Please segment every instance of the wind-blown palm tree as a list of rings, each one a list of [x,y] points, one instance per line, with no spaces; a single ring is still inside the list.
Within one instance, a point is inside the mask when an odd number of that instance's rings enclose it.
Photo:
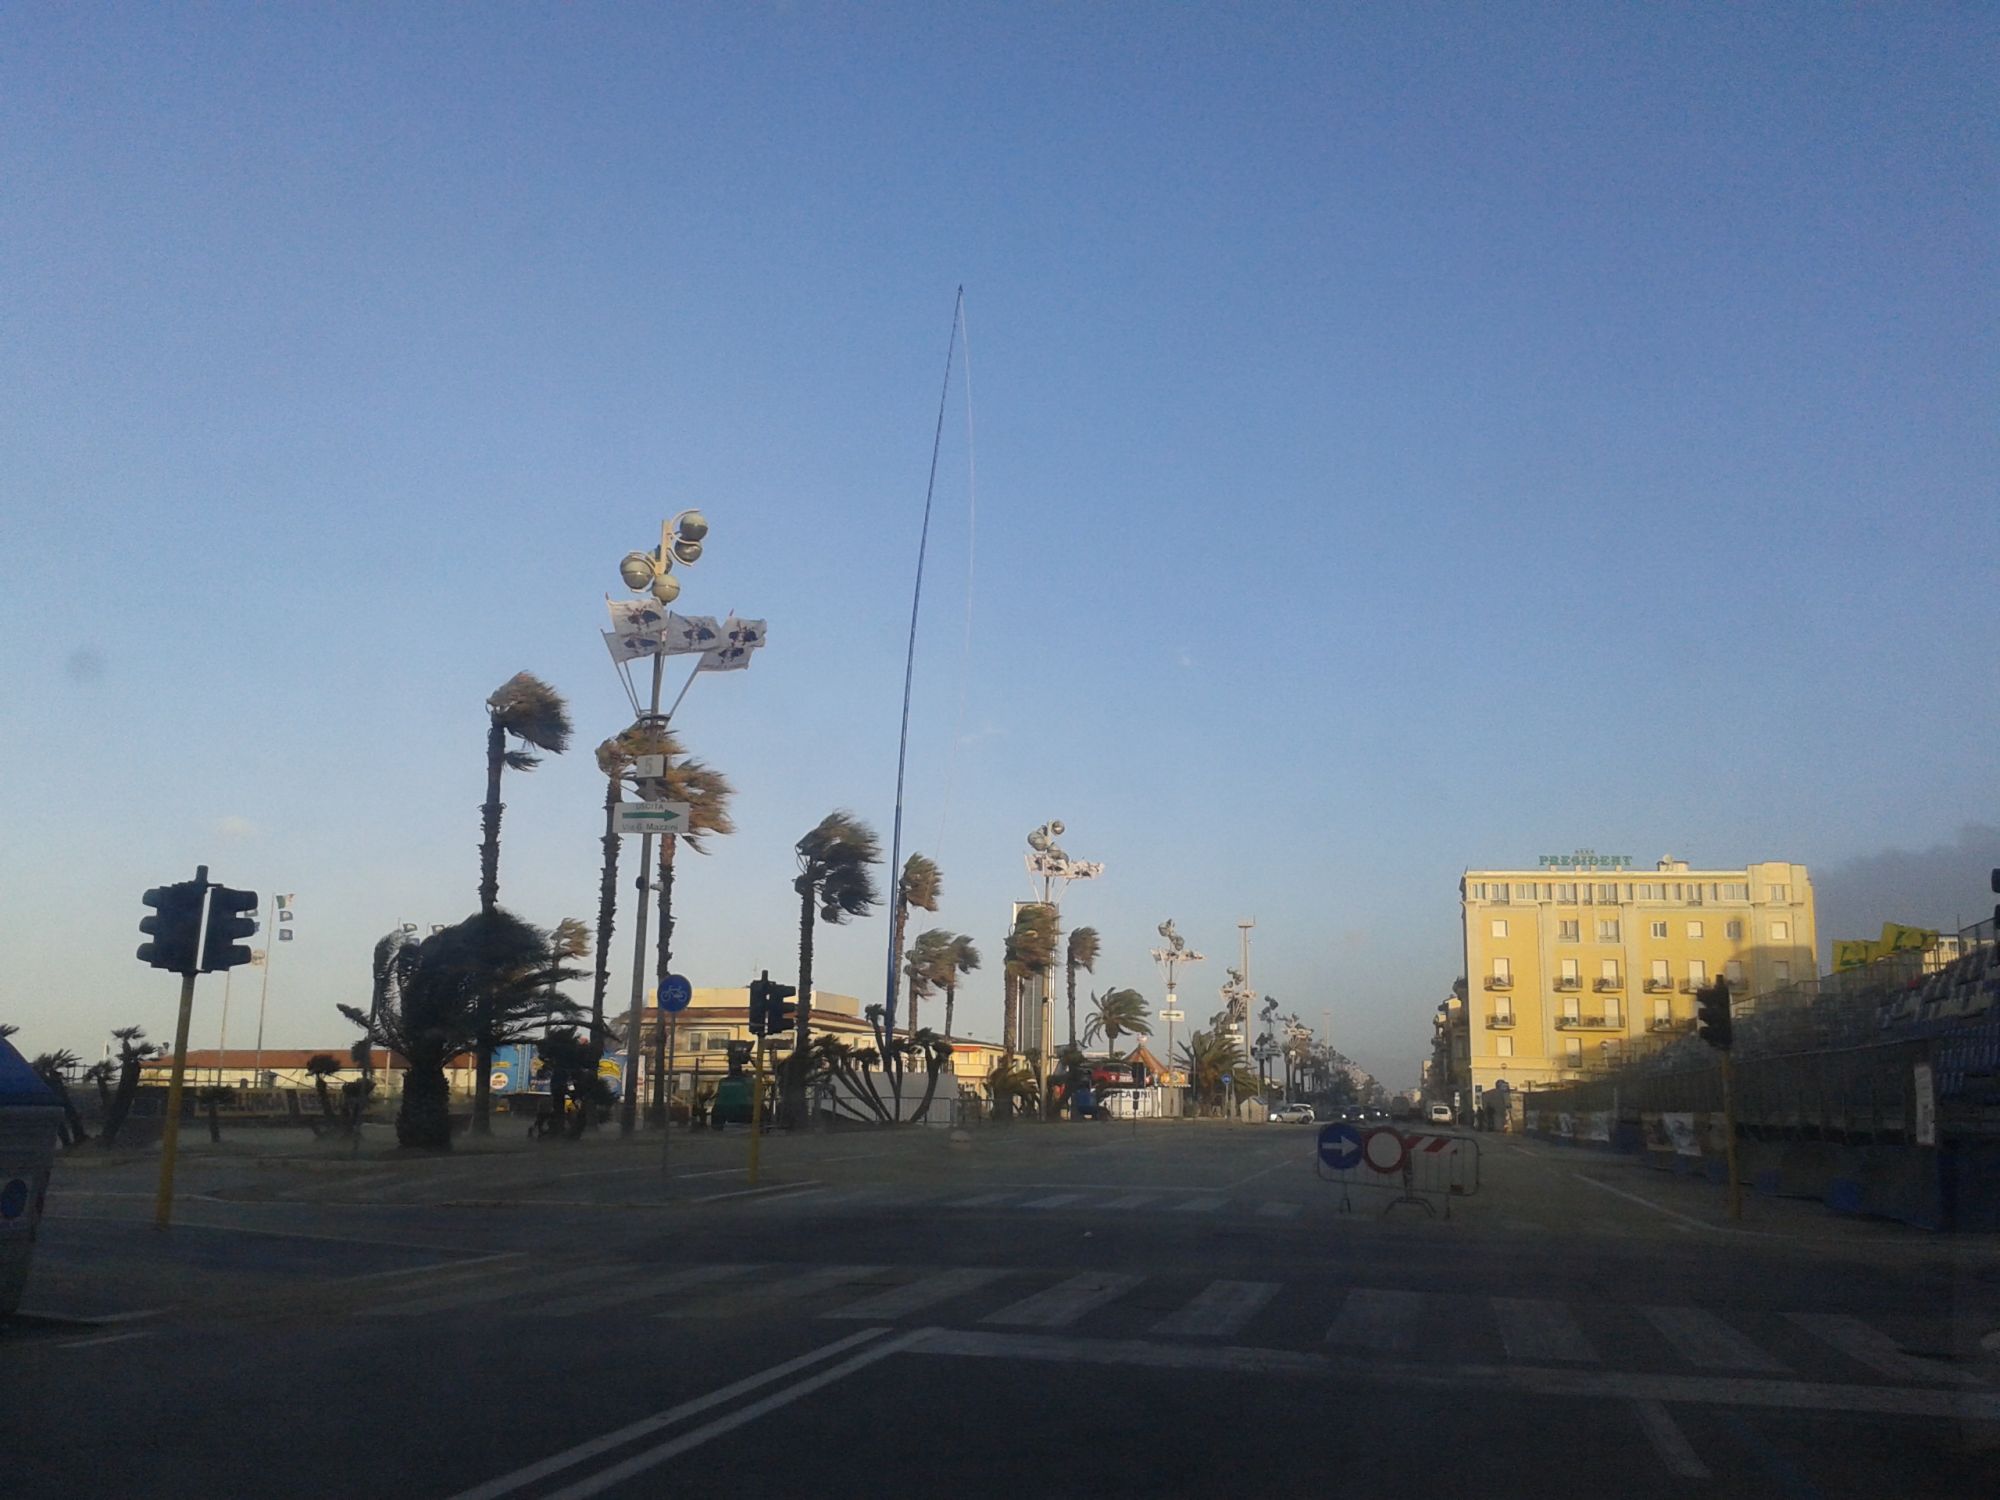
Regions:
[[[942,929],[929,929],[920,935],[904,955],[904,976],[909,982],[909,1023],[912,1034],[916,1030],[919,1002],[936,994],[941,982],[939,971],[943,961],[943,947],[951,936]]]
[[[909,912],[913,906],[933,913],[937,911],[941,893],[941,871],[935,862],[922,854],[913,852],[908,858],[898,879],[893,924],[892,952],[902,952]],[[888,1007],[893,1014],[897,1000],[897,971],[892,971]],[[911,1014],[905,1027],[914,1032],[916,991],[913,983]]]
[[[113,1030],[111,1036],[120,1043],[116,1061],[118,1066],[116,1088],[109,1098],[106,1117],[100,1131],[100,1142],[106,1149],[115,1145],[117,1136],[128,1118],[137,1093],[141,1064],[161,1051],[156,1044],[144,1042],[144,1027],[133,1026]]]
[[[685,832],[661,836],[658,869],[658,922],[655,981],[657,992],[664,994],[671,972],[671,951],[674,928],[673,894],[677,845],[683,841],[695,853],[707,853],[703,839],[735,832],[728,806],[734,790],[726,776],[700,761],[675,754],[659,784],[666,800],[684,803],[690,808]],[[667,1120],[666,1087],[666,1026],[655,1027],[652,1116],[663,1128]]]
[[[499,834],[503,804],[500,799],[502,769],[525,771],[540,763],[536,750],[557,754],[565,752],[572,732],[566,703],[552,687],[524,671],[513,676],[488,698],[489,724],[487,743],[487,796],[482,808],[480,910],[489,915],[497,910]],[[510,738],[527,748],[509,749]]]
[[[1100,954],[1100,938],[1096,929],[1086,926],[1075,929],[1068,937],[1065,962],[1068,1030],[1068,1045],[1073,1048],[1078,1044],[1076,975],[1079,970],[1094,973],[1094,966]]]
[[[1245,1072],[1244,1063],[1236,1038],[1224,1031],[1196,1031],[1181,1047],[1180,1065],[1186,1070],[1190,1087],[1200,1108],[1214,1109],[1220,1106],[1226,1091],[1224,1080]]]
[[[971,937],[935,929],[937,939],[935,966],[931,970],[931,983],[945,992],[944,1038],[948,1040],[953,1034],[956,990],[960,977],[981,968],[981,957]]]
[[[482,1057],[477,1083],[487,1083],[493,1046],[526,1036],[552,1013],[567,1017],[580,1009],[556,988],[583,974],[560,963],[550,935],[503,911],[473,916],[417,942],[392,933],[383,991],[372,1016],[345,1004],[338,1009],[363,1030],[370,1042],[401,1054],[408,1063],[396,1126],[401,1146],[435,1150],[450,1150],[450,1101],[445,1069],[452,1060],[469,1052]]]
[[[1004,972],[1005,986],[1002,1045],[1010,1053],[1019,1049],[1021,999],[1026,982],[1045,973],[1054,964],[1057,940],[1054,909],[1038,902],[1021,906],[1005,944]]]
[[[871,911],[881,900],[869,868],[880,862],[880,845],[875,833],[846,810],[831,813],[796,843],[799,871],[793,887],[801,902],[796,1024],[793,1053],[785,1066],[784,1106],[787,1123],[795,1127],[805,1124],[805,1093],[812,1060],[809,1054],[815,910],[821,920],[836,924]]]
[[[75,1055],[66,1049],[38,1055],[30,1065],[33,1072],[49,1085],[56,1095],[64,1113],[63,1144],[66,1148],[82,1144],[88,1139],[81,1117],[68,1091],[66,1074],[79,1063]]]
[[[328,1080],[342,1071],[344,1066],[340,1060],[329,1054],[319,1053],[309,1058],[306,1064],[306,1072],[311,1076],[324,1118],[329,1124],[337,1120],[328,1085]]]
[[[1092,1011],[1086,1019],[1083,1035],[1086,1044],[1102,1039],[1113,1057],[1117,1056],[1117,1039],[1121,1036],[1151,1037],[1147,1004],[1138,990],[1127,988],[1111,988],[1101,996],[1091,995]]]

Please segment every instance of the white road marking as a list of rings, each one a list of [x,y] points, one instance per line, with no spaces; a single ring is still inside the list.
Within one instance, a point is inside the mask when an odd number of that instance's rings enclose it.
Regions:
[[[1569,1174],[1575,1179],[1655,1212],[1690,1227],[1708,1232],[1762,1238],[1778,1238],[1762,1232],[1738,1229],[1708,1223],[1663,1206],[1645,1197],[1619,1188],[1578,1171],[1573,1171]]]
[[[1143,1280],[1141,1276],[1119,1273],[1092,1273],[1077,1275],[999,1310],[983,1319],[984,1323],[1024,1327],[1053,1328],[1068,1326],[1088,1312],[1124,1294]]]
[[[1260,1217],[1279,1219],[1290,1219],[1299,1216],[1302,1210],[1302,1205],[1294,1202],[1268,1201],[1260,1206],[1257,1212]]]
[[[839,1364],[709,1422],[659,1446],[641,1452],[587,1478],[550,1493],[545,1500],[586,1500],[768,1413],[781,1408],[897,1352],[916,1339],[921,1331],[913,1331],[859,1352]]]
[[[808,1180],[791,1184],[778,1184],[748,1188],[691,1198],[685,1201],[692,1204],[701,1204],[750,1197],[765,1197],[782,1194],[796,1194],[818,1186],[818,1180]]]
[[[711,1317],[805,1299],[871,1275],[879,1274],[887,1268],[877,1265],[837,1265],[744,1286],[730,1286],[717,1289],[711,1296],[656,1314],[661,1319],[689,1319]]]
[[[1189,1213],[1203,1213],[1212,1212],[1223,1207],[1227,1199],[1220,1196],[1199,1196],[1176,1205],[1174,1212]]]
[[[1405,1352],[1413,1347],[1415,1327],[1424,1298],[1421,1293],[1393,1290],[1359,1289],[1347,1292],[1340,1315],[1324,1336],[1327,1343],[1379,1352]]]
[[[1637,1399],[1631,1405],[1642,1427],[1669,1473],[1681,1478],[1708,1479],[1712,1474],[1696,1454],[1679,1425],[1661,1402],[1655,1399]]]
[[[1112,1210],[1128,1210],[1140,1208],[1155,1202],[1160,1195],[1150,1192],[1136,1192],[1126,1194],[1106,1202],[1101,1207]]]
[[[1891,1379],[1915,1382],[1978,1384],[1976,1376],[1949,1364],[1905,1352],[1895,1341],[1858,1318],[1846,1315],[1803,1313],[1786,1314],[1789,1320],[1850,1358]]]
[[[1702,1368],[1787,1373],[1787,1367],[1713,1313],[1688,1305],[1660,1306],[1642,1306],[1639,1311],[1673,1347],[1678,1355],[1689,1364]]]
[[[993,1192],[989,1192],[954,1201],[950,1206],[957,1207],[978,1207],[989,1206],[1005,1202],[1013,1198],[1016,1190],[1011,1189]]]
[[[445,1276],[452,1279],[455,1273],[468,1273],[500,1261],[522,1259],[522,1252],[497,1252],[491,1254],[467,1258],[460,1258],[409,1268],[400,1268],[332,1279],[337,1284],[344,1284],[393,1279],[401,1277],[414,1281],[427,1276]]]
[[[1551,1360],[1596,1363],[1598,1357],[1562,1303],[1543,1299],[1491,1298],[1491,1302],[1506,1353],[1510,1359],[1529,1361]]]
[[[950,1269],[882,1292],[845,1307],[822,1314],[824,1318],[890,1321],[971,1292],[1007,1275],[1002,1269],[972,1267]]]
[[[1238,1373],[1326,1373],[1327,1361],[1321,1355],[1287,1350],[1128,1340],[1100,1340],[1041,1334],[964,1331],[935,1328],[915,1331],[908,1351],[914,1353],[1063,1363],[1121,1365],[1180,1370],[1217,1370]]]
[[[450,1500],[494,1500],[676,1423],[882,1337],[888,1329],[863,1329],[812,1352],[779,1364],[660,1413],[581,1444],[453,1496]]]
[[[685,1268],[653,1277],[635,1276],[633,1280],[522,1308],[525,1315],[533,1316],[567,1316],[614,1306],[630,1305],[639,1301],[745,1274],[759,1268],[753,1265],[710,1265]]]
[[[1079,1201],[1084,1195],[1080,1193],[1060,1193],[1025,1201],[1021,1206],[1032,1209],[1050,1209],[1064,1206]]]
[[[545,1292],[630,1273],[631,1267],[622,1264],[587,1267],[539,1278],[525,1285],[518,1277],[486,1278],[468,1286],[462,1285],[427,1296],[371,1306],[356,1314],[364,1318],[398,1317],[450,1310],[521,1295],[525,1292],[537,1296]]]
[[[1184,1307],[1155,1323],[1150,1330],[1154,1335],[1188,1337],[1220,1337],[1234,1334],[1271,1300],[1280,1289],[1279,1283],[1219,1280],[1213,1282]]]
[[[1229,1184],[1229,1189],[1234,1190],[1281,1168],[1299,1166],[1299,1160],[1288,1153],[1284,1158]]]
[[[59,1348],[74,1349],[90,1347],[150,1337],[154,1336],[156,1330],[137,1330],[128,1332],[108,1334],[90,1338],[68,1341],[58,1345]]]

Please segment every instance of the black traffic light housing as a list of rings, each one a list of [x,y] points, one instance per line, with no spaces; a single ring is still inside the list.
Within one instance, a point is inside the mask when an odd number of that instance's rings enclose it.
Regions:
[[[749,1030],[756,1036],[780,1035],[791,1028],[795,1020],[795,1011],[787,1002],[796,992],[796,988],[771,981],[767,971],[763,971],[759,979],[752,981],[749,987]]]
[[[752,1049],[750,1043],[732,1039],[726,1045],[727,1076],[734,1078],[742,1076],[750,1061]]]
[[[206,886],[205,878],[148,889],[141,899],[154,913],[141,919],[140,930],[152,939],[137,948],[137,958],[153,967],[189,976],[197,971],[201,932],[201,909]]]
[[[254,912],[260,902],[257,893],[215,885],[211,890],[201,962],[201,972],[217,972],[252,962],[252,950],[240,941],[254,935],[258,928],[257,920],[243,913]]]
[[[1994,909],[1995,935],[1995,952],[2000,954],[2000,902],[1996,902]],[[1991,872],[1990,881],[1991,888],[1994,894],[2000,895],[2000,868],[1993,868]]]
[[[1698,991],[1696,997],[1699,1035],[1703,1041],[1723,1052],[1730,1050],[1733,1042],[1733,1024],[1730,989],[1727,978],[1719,977],[1711,984]]]

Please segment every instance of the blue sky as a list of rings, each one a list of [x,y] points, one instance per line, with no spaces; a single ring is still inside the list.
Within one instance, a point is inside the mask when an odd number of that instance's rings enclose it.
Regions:
[[[174,983],[133,960],[141,888],[192,871],[298,897],[298,934],[273,971],[268,1041],[332,1046],[382,930],[474,907],[485,694],[523,668],[570,696],[580,745],[506,788],[502,899],[539,922],[595,911],[597,778],[587,751],[629,716],[598,637],[618,558],[688,505],[715,526],[684,607],[767,617],[772,643],[750,672],[697,682],[678,721],[691,748],[737,779],[740,833],[683,872],[678,969],[711,984],[794,963],[790,844],[829,808],[850,807],[888,833],[910,575],[954,287],[966,286],[979,504],[968,650],[968,416],[955,372],[917,673],[908,836],[946,868],[945,924],[979,936],[992,963],[966,996],[974,1029],[998,1024],[998,952],[1027,829],[1060,815],[1071,852],[1108,866],[1066,913],[1105,932],[1098,982],[1160,989],[1145,952],[1166,915],[1211,955],[1187,1008],[1205,1018],[1240,916],[1258,919],[1255,981],[1394,1084],[1412,1082],[1434,1001],[1458,972],[1457,874],[1578,846],[1717,864],[1790,857],[1830,871],[1990,820],[1996,756],[1993,18],[1980,7],[788,7],[16,7],[1,26],[0,677],[6,684],[0,898],[10,953],[0,1003],[29,1045],[95,1050],[111,1024],[170,1031]],[[883,924],[821,933],[821,987],[879,992]],[[219,982],[205,983],[195,1040],[213,1045]]]

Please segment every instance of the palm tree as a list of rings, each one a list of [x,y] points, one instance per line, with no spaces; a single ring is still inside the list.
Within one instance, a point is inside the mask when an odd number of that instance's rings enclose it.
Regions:
[[[1044,974],[1054,964],[1056,947],[1055,913],[1051,907],[1037,903],[1027,903],[1020,908],[1005,944],[1004,972],[1005,986],[1002,1045],[1010,1054],[1019,1048],[1021,998],[1025,982]]]
[[[1102,1039],[1113,1057],[1117,1056],[1117,1039],[1124,1035],[1151,1037],[1147,1004],[1138,990],[1127,988],[1112,988],[1101,996],[1091,995],[1092,1012],[1086,1019],[1083,1037],[1086,1044]]]
[[[912,1117],[913,1122],[922,1122],[926,1119],[948,1060],[954,1050],[950,1042],[928,1027],[913,1031],[907,1039],[909,1047],[923,1056],[926,1064],[927,1076],[925,1092]]]
[[[234,1103],[237,1092],[231,1087],[210,1085],[199,1088],[196,1094],[196,1102],[205,1112],[211,1143],[220,1143],[219,1109],[221,1105]]]
[[[341,1061],[329,1054],[318,1053],[308,1059],[305,1070],[311,1076],[324,1118],[331,1124],[336,1118],[328,1086],[328,1079],[344,1070]]]
[[[1182,1045],[1180,1063],[1187,1073],[1190,1088],[1201,1108],[1218,1108],[1225,1092],[1224,1079],[1243,1071],[1243,1062],[1236,1039],[1225,1031],[1197,1031]]]
[[[663,994],[671,973],[671,947],[674,924],[672,904],[676,848],[682,840],[696,853],[705,853],[704,838],[732,834],[735,828],[728,809],[734,788],[723,774],[695,759],[680,757],[669,759],[662,782],[666,800],[684,803],[689,807],[688,825],[684,833],[663,835],[660,841],[658,876],[658,923],[655,986]],[[666,1026],[656,1027],[652,1115],[663,1127],[667,1121],[665,1056]]]
[[[1094,974],[1094,966],[1100,954],[1100,938],[1096,929],[1086,926],[1074,930],[1068,937],[1065,963],[1069,1045],[1074,1048],[1078,1041],[1076,991],[1076,975],[1079,969]]]
[[[106,1117],[100,1135],[100,1143],[107,1148],[115,1145],[116,1138],[128,1118],[137,1093],[141,1064],[159,1052],[159,1047],[144,1040],[144,1028],[133,1026],[113,1030],[111,1036],[119,1042],[117,1084],[108,1101]]]
[[[902,951],[909,911],[914,906],[933,913],[937,910],[941,894],[941,871],[935,862],[922,854],[913,852],[906,860],[898,881],[893,919],[892,953]],[[893,1012],[897,999],[897,971],[891,970],[888,1007]],[[917,992],[913,983],[911,1012],[905,1027],[913,1032],[916,1024],[914,1013]]]
[[[981,957],[971,938],[942,929],[931,929],[920,935],[909,954],[912,989],[912,1023],[915,1017],[915,1000],[921,982],[923,994],[929,995],[941,988],[945,995],[945,1022],[942,1036],[947,1039],[953,1034],[956,989],[960,976],[979,969]]]
[[[482,810],[481,878],[479,892],[481,913],[492,915],[497,909],[501,778],[503,769],[528,771],[541,762],[535,750],[561,755],[566,749],[572,732],[566,703],[552,687],[524,671],[513,676],[488,698],[489,724],[487,743],[487,794]],[[528,748],[508,749],[509,738]]]
[[[831,813],[796,843],[799,871],[793,886],[801,901],[796,1027],[793,1054],[785,1066],[785,1111],[787,1123],[795,1127],[805,1124],[805,1089],[811,1061],[809,1056],[815,908],[821,920],[836,924],[871,911],[881,900],[868,867],[880,862],[880,844],[874,832],[845,810]]]
[[[39,1055],[30,1064],[32,1071],[54,1091],[64,1112],[63,1143],[66,1148],[82,1144],[88,1139],[81,1118],[68,1091],[66,1073],[77,1066],[78,1060],[68,1049]]]
[[[1026,1111],[1032,1113],[1037,1100],[1037,1087],[1034,1074],[1024,1061],[1007,1052],[997,1060],[986,1080],[993,1107],[993,1118],[998,1122],[1012,1119],[1017,1101]]]
[[[904,977],[909,981],[909,1024],[912,1032],[916,1031],[919,1002],[935,995],[941,983],[939,970],[943,962],[943,946],[951,936],[942,929],[929,929],[920,935],[904,955]]]
[[[504,911],[476,915],[416,942],[393,933],[384,992],[373,1016],[345,1004],[339,1010],[364,1031],[369,1042],[401,1054],[407,1063],[397,1129],[399,1143],[408,1148],[448,1150],[451,1144],[449,1087],[444,1072],[450,1061],[469,1052],[483,1056],[477,1084],[486,1084],[492,1047],[527,1035],[551,1013],[570,1015],[581,1009],[554,988],[583,975],[559,961],[551,936]]]

